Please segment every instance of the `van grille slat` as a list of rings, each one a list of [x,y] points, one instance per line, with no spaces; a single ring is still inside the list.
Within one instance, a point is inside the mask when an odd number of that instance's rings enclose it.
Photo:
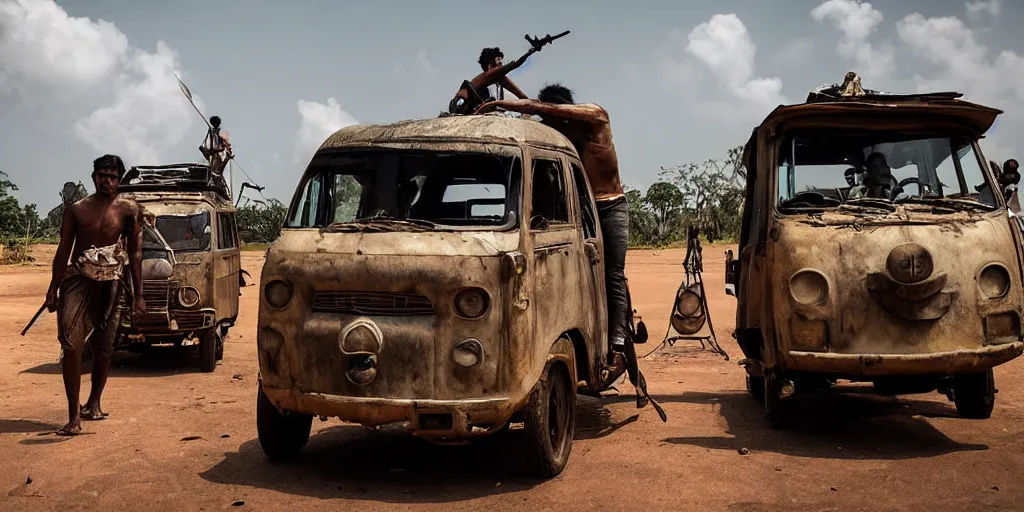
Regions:
[[[417,294],[378,292],[319,292],[314,295],[313,312],[359,315],[398,316],[431,315],[435,313],[432,303],[427,297]]]

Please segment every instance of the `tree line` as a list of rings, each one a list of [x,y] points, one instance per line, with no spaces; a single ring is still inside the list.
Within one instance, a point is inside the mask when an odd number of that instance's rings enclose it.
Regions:
[[[664,247],[685,242],[687,227],[698,227],[707,241],[735,241],[738,235],[746,174],[741,162],[742,146],[729,149],[725,157],[661,168],[658,181],[645,190],[627,189],[626,194],[630,214],[629,241],[631,247]],[[58,243],[64,201],[74,202],[87,196],[87,189],[81,182],[60,192],[61,202],[44,215],[39,213],[35,204],[22,205],[11,193],[19,188],[0,170],[0,244],[3,248],[0,262],[29,261],[27,246],[35,243]],[[276,239],[285,220],[287,207],[275,198],[264,201],[249,200],[237,210],[236,223],[241,241],[246,244],[267,244]]]

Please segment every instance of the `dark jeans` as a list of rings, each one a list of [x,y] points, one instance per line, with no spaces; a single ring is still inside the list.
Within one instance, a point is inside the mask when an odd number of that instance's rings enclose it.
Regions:
[[[629,216],[628,205],[624,197],[607,201],[597,201],[597,210],[603,236],[606,282],[606,295],[608,306],[609,340],[612,345],[623,345],[627,336],[628,306],[626,283],[624,271],[628,238]]]

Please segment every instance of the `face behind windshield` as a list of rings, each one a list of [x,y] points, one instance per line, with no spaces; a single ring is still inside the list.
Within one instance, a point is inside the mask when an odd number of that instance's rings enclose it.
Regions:
[[[156,227],[172,249],[176,252],[205,251],[210,249],[211,230],[210,225],[210,215],[207,211],[193,215],[170,215],[158,216],[156,220]]]
[[[778,194],[780,211],[808,208],[838,207],[843,204],[894,202],[954,203],[960,206],[975,204],[983,208],[995,208],[997,204],[990,184],[971,140],[962,138],[901,136],[888,134],[814,134],[795,136],[787,140],[780,154],[778,169]]]
[[[374,225],[376,229],[391,229],[396,224],[414,224],[422,228],[473,227],[494,229],[508,226],[518,213],[521,167],[519,158],[507,155],[463,153],[439,153],[400,151],[368,151],[316,155],[310,165],[310,169],[292,202],[285,227],[306,228],[358,224]]]

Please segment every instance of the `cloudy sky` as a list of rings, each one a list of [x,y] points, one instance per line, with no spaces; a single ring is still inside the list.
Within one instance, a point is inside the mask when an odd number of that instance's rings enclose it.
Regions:
[[[855,0],[580,1],[520,0],[489,13],[488,4],[418,0],[369,2],[240,0],[153,2],[131,0],[0,0],[0,167],[21,189],[16,196],[45,210],[56,204],[62,182],[80,179],[89,185],[92,159],[104,153],[122,154],[129,166],[199,160],[205,126],[178,89],[175,72],[188,84],[207,116],[220,115],[232,139],[240,165],[266,192],[287,202],[309,157],[326,135],[351,123],[378,123],[438,115],[462,81],[479,72],[476,60],[483,46],[499,46],[511,60],[529,48],[523,36],[573,31],[531,58],[513,77],[530,96],[546,83],[559,80],[575,90],[580,101],[599,103],[610,112],[624,183],[642,189],[658,179],[659,167],[723,156],[728,148],[743,143],[753,128],[775,105],[802,101],[811,88],[840,80],[848,69],[862,74],[864,86],[894,92],[952,90],[1006,111],[987,136],[986,156],[1001,159],[1018,156],[1015,137],[1024,125],[1024,34],[1009,20],[1024,19],[1024,2],[989,0],[914,0],[859,2]]]

